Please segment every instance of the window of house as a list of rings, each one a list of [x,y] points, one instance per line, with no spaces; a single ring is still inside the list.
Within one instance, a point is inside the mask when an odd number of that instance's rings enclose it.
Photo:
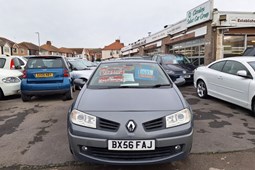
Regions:
[[[5,53],[9,53],[10,51],[8,47],[4,47],[4,51]]]
[[[17,53],[17,49],[15,48],[12,49],[13,53]]]
[[[21,49],[21,54],[24,54],[24,49]]]

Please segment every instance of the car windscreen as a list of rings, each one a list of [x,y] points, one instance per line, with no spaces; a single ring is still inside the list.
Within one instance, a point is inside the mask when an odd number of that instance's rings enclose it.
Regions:
[[[166,75],[161,68],[157,63],[151,63],[131,62],[123,62],[118,63],[105,63],[101,64],[94,74],[89,82],[87,87],[90,88],[148,88],[152,87],[171,86],[171,83]]]
[[[162,59],[163,64],[191,64],[190,60],[186,57],[181,55],[165,55],[167,56],[163,56]]]
[[[85,70],[89,68],[85,65],[85,63],[79,61],[81,60],[69,60],[69,61],[73,68],[73,70]]]
[[[255,72],[255,61],[251,62],[248,63],[253,69]]]
[[[63,68],[64,66],[64,64],[62,58],[58,57],[44,57],[46,58],[40,57],[32,57],[34,58],[29,58],[28,63],[27,61],[27,66],[25,67],[30,68]]]
[[[3,68],[5,64],[6,60],[5,58],[0,58],[0,68]]]

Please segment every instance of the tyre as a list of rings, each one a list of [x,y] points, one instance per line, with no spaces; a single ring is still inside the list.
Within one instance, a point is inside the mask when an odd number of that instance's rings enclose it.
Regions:
[[[71,85],[69,90],[65,95],[65,100],[69,100],[73,99],[73,89]]]
[[[4,95],[1,88],[0,89],[0,100],[4,98]]]
[[[253,100],[252,105],[251,116],[255,117],[255,100]]]
[[[26,95],[22,93],[21,92],[21,97],[23,102],[26,102],[31,100],[31,96]]]
[[[201,98],[206,98],[208,96],[207,92],[207,88],[205,82],[203,80],[199,80],[197,84],[197,95]]]

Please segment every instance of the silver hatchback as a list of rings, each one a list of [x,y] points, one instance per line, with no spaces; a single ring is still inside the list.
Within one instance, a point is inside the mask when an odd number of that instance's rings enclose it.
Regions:
[[[190,107],[178,89],[161,67],[156,62],[150,61],[129,60],[125,61],[120,60],[101,63],[85,86],[82,89],[77,99],[72,105],[68,113],[68,136],[71,152],[76,159],[91,162],[110,164],[131,164],[129,165],[160,163],[178,160],[185,158],[189,153],[192,147],[193,125],[193,114]]]

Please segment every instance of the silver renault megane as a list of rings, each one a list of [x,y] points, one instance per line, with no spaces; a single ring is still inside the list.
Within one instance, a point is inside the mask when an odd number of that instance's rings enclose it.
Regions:
[[[178,160],[185,158],[189,153],[192,147],[193,125],[193,114],[190,107],[178,89],[161,67],[156,62],[141,60],[120,60],[101,63],[88,81],[81,90],[77,99],[72,105],[68,113],[68,136],[70,149],[75,159],[91,162],[107,164],[122,164],[131,165],[160,163]]]

